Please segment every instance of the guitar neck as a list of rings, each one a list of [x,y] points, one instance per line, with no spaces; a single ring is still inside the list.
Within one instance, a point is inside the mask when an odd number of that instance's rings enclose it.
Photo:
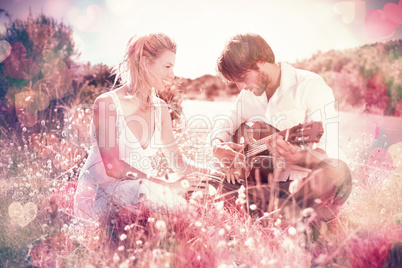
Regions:
[[[251,157],[256,155],[268,149],[268,148],[267,144],[270,138],[275,134],[284,136],[286,142],[287,140],[288,142],[289,130],[290,129],[286,129],[286,130],[281,131],[263,138],[252,143],[248,144],[247,149],[245,152],[245,154],[247,157]]]
[[[245,149],[244,153],[247,157],[251,157],[256,155],[268,149],[267,145],[269,141],[273,135],[279,135],[283,136],[285,141],[292,144],[301,145],[310,143],[319,142],[322,135],[323,135],[324,131],[321,121],[315,121],[307,123],[301,123],[291,128],[280,131],[275,132],[275,133],[251,143],[248,143]]]

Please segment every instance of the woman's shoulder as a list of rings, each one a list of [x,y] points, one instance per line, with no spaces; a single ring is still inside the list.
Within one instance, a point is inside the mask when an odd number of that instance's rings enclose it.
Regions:
[[[101,102],[113,102],[113,99],[111,95],[112,93],[112,91],[107,91],[109,92],[105,92],[101,94],[95,99],[95,103],[103,101]]]
[[[96,98],[93,105],[94,110],[98,110],[102,108],[100,107],[112,107],[109,105],[116,105],[111,94],[114,94],[110,91],[103,93]],[[113,109],[106,109],[109,110],[115,110]]]
[[[95,100],[95,104],[100,102],[104,102],[108,104],[114,103],[113,96],[114,94],[118,99],[122,98],[122,87],[117,88],[113,89],[112,89],[108,91],[103,93],[96,98]]]

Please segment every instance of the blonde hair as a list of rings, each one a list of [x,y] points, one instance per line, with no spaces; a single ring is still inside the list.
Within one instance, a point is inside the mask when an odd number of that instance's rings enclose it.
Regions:
[[[149,69],[149,64],[154,62],[164,51],[168,50],[176,53],[176,43],[168,36],[162,33],[152,33],[152,34],[132,36],[128,42],[124,56],[123,61],[114,67],[112,72],[116,75],[114,83],[115,86],[120,78],[122,85],[128,85],[128,95],[138,95],[143,101],[146,106],[150,105],[153,93],[154,94],[150,79],[155,78],[155,74]]]

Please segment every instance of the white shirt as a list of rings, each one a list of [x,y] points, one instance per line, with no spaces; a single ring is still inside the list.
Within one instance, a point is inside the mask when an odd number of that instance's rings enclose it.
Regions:
[[[243,122],[250,121],[263,121],[271,125],[281,131],[292,127],[298,124],[313,121],[323,121],[324,133],[316,147],[323,149],[327,154],[329,158],[339,159],[339,131],[338,113],[334,106],[336,104],[332,90],[319,75],[311,72],[294,68],[286,63],[281,63],[281,78],[280,85],[269,100],[269,102],[265,93],[260,96],[256,96],[250,91],[242,90],[239,95],[228,114],[222,116],[215,122],[215,126],[210,136],[210,140],[218,137],[224,141],[229,141],[231,137]],[[288,178],[292,180],[305,177],[308,173],[287,169],[279,175],[278,181],[286,181]]]

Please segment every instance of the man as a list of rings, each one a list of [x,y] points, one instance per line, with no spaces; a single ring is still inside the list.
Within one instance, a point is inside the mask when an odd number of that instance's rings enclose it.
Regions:
[[[239,162],[244,162],[246,157],[243,153],[244,145],[232,142],[231,138],[242,123],[252,121],[263,121],[281,131],[302,123],[314,121],[322,122],[324,131],[320,141],[313,146],[306,144],[299,146],[286,141],[286,136],[275,134],[269,138],[266,144],[274,164],[272,179],[261,178],[270,185],[279,185],[281,202],[287,202],[293,197],[300,209],[313,208],[319,220],[329,220],[334,216],[351,192],[351,175],[348,167],[342,159],[342,155],[338,147],[338,132],[337,113],[335,109],[335,101],[332,91],[320,76],[311,72],[296,69],[285,63],[276,63],[273,51],[265,40],[261,36],[254,34],[239,34],[229,40],[218,60],[218,71],[221,77],[225,80],[236,83],[241,91],[231,110],[227,116],[222,116],[216,121],[214,129],[210,135],[210,139],[214,155],[229,168],[227,179],[231,184],[248,178],[239,168]],[[262,187],[265,201],[269,200],[273,195],[272,187]]]

